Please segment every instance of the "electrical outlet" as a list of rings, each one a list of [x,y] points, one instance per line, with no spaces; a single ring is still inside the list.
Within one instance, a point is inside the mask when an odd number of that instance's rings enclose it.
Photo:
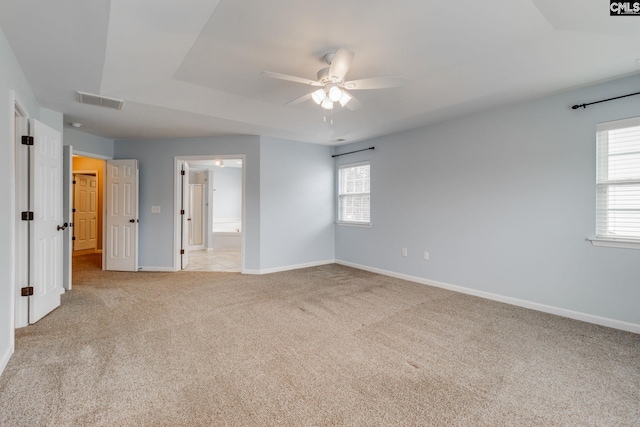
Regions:
[[[428,251],[424,251],[424,260],[429,260],[429,256],[430,256]]]
[[[407,256],[407,248],[402,248],[402,256],[405,257]]]

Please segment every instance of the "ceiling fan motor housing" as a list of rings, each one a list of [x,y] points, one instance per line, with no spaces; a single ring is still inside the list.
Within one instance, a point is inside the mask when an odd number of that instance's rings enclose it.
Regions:
[[[325,85],[329,83],[340,83],[340,80],[336,77],[334,76],[333,78],[329,75],[330,67],[326,67],[317,72],[317,77],[318,81]]]

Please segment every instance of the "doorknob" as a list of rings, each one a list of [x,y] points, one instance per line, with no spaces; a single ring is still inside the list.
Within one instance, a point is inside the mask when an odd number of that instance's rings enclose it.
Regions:
[[[129,222],[131,223],[135,223],[135,219],[130,219]]]
[[[66,229],[66,228],[68,225],[68,223],[64,223],[62,226],[58,225],[57,228],[58,231]]]

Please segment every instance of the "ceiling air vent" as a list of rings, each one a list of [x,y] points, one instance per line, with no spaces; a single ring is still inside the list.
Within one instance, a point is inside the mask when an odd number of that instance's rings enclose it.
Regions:
[[[77,101],[80,103],[110,108],[121,110],[123,106],[124,102],[123,100],[105,97],[98,95],[77,91]]]

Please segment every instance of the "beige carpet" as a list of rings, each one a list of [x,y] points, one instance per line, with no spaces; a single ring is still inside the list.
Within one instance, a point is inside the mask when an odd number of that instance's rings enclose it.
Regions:
[[[489,425],[640,426],[640,336],[335,265],[260,276],[247,276],[230,273],[124,273],[96,271],[95,256],[77,259],[74,290],[63,295],[63,305],[38,323],[16,332],[16,351],[0,380],[0,426],[116,425],[121,426],[237,425],[248,426],[277,425]]]

